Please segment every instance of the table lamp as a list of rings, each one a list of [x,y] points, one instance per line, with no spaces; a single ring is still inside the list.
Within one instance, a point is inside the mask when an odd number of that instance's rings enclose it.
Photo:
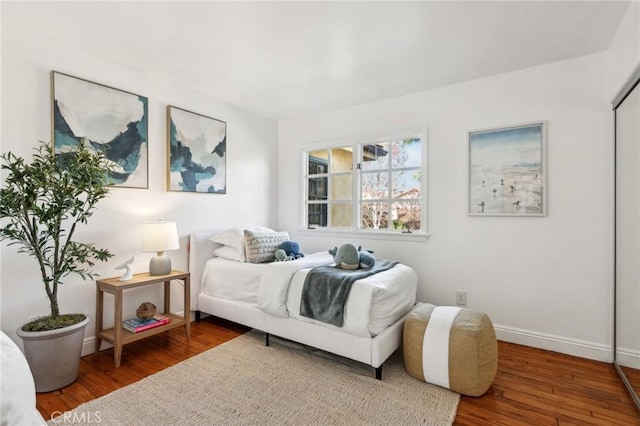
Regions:
[[[170,257],[164,254],[164,251],[179,249],[179,243],[176,223],[164,221],[153,221],[143,223],[142,238],[142,252],[156,252],[156,255],[151,258],[149,266],[149,271],[150,275],[165,275],[171,273],[171,261]]]

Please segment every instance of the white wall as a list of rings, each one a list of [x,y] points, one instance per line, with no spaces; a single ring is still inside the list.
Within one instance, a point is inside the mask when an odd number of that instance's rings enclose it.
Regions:
[[[99,52],[89,53],[76,50],[11,25],[6,20],[2,22],[2,152],[11,151],[19,155],[30,157],[39,140],[51,141],[50,107],[50,71],[55,70],[145,96],[149,98],[149,189],[113,189],[109,198],[100,202],[96,213],[78,235],[79,239],[110,250],[116,255],[113,259],[96,267],[95,271],[104,277],[121,275],[114,267],[135,255],[134,273],[147,271],[151,253],[141,253],[141,224],[146,220],[164,219],[177,221],[181,246],[180,250],[169,253],[175,269],[187,270],[187,249],[188,235],[196,230],[252,224],[275,226],[277,207],[274,196],[277,192],[277,123],[245,112],[156,77],[101,58]],[[167,137],[166,132],[166,108],[169,104],[222,120],[227,122],[227,195],[166,192]],[[1,329],[20,344],[14,333],[30,316],[49,312],[48,302],[34,261],[3,241],[1,255]],[[59,294],[62,312],[81,312],[95,318],[95,285],[75,277],[66,281]],[[134,316],[137,305],[148,300],[161,307],[161,292],[159,287],[151,290],[131,290],[125,294],[125,316]],[[180,287],[173,290],[173,310],[180,311],[182,300]],[[112,298],[105,297],[105,312],[112,313]],[[94,334],[93,320],[88,327],[84,337],[91,339]],[[107,316],[104,320],[109,324],[114,321]]]
[[[395,258],[413,267],[419,275],[418,299],[440,305],[455,304],[455,290],[468,291],[468,308],[488,312],[502,339],[603,360],[610,360],[611,330],[611,241],[612,166],[611,112],[606,93],[606,54],[596,54],[548,65],[283,122],[279,126],[280,173],[279,178],[280,202],[279,225],[300,242],[304,251],[324,250],[344,242],[335,237],[312,238],[298,229],[300,146],[307,143],[418,126],[427,126],[429,158],[428,183],[428,226],[431,236],[426,243],[358,239],[358,243],[376,251],[376,256]],[[548,215],[544,217],[467,217],[467,131],[529,122],[546,119],[548,126]]]
[[[622,20],[609,48],[607,60],[608,70],[608,85],[607,90],[609,99],[612,100],[630,76],[634,70],[640,63],[640,1],[635,0],[631,3],[625,15]]]

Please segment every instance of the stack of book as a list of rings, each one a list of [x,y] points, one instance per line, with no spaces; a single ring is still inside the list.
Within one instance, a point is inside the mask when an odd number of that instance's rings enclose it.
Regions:
[[[123,328],[133,333],[137,333],[146,330],[167,324],[170,322],[170,318],[166,316],[159,314],[155,314],[151,319],[147,320],[142,320],[138,318],[127,319],[123,321]]]

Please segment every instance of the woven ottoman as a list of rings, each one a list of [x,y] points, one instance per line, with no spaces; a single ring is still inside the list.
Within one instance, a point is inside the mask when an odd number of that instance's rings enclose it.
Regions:
[[[486,392],[493,382],[497,369],[497,343],[494,328],[489,318],[486,314],[463,308],[446,306],[440,307],[420,302],[406,318],[403,331],[403,347],[405,367],[409,375],[417,379],[446,388],[468,396],[479,396]]]

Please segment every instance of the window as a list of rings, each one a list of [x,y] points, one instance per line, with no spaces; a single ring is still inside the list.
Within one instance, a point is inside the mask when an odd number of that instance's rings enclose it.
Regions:
[[[383,138],[371,141],[342,144],[325,148],[304,150],[305,225],[309,228],[378,232],[425,233],[426,205],[425,182],[426,156],[422,133],[414,133],[392,138]]]

